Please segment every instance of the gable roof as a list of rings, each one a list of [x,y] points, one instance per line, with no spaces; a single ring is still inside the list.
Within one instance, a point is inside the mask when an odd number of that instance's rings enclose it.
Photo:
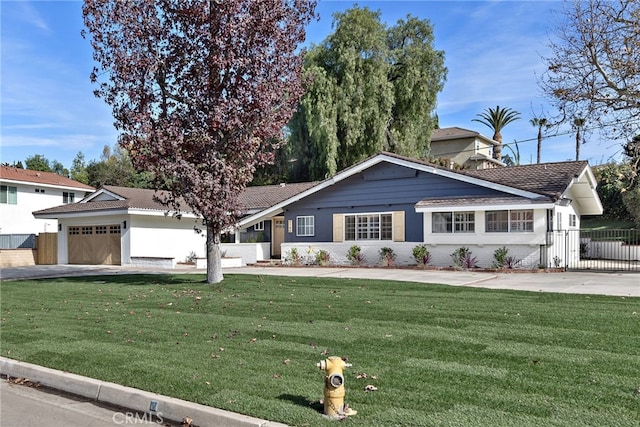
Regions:
[[[566,162],[544,163],[527,165],[513,166],[501,168],[474,170],[467,170],[461,171],[461,173],[479,178],[486,181],[511,186],[515,188],[525,189],[551,198],[555,201],[561,197],[572,182],[574,178],[580,177],[588,166],[588,162],[584,161],[568,161]]]
[[[95,191],[94,187],[82,183],[60,175],[50,172],[37,171],[6,166],[0,166],[0,179],[3,181],[18,183],[25,183],[64,188],[91,191]]]
[[[77,203],[63,205],[37,211],[32,214],[41,217],[45,217],[53,215],[68,215],[87,212],[106,212],[135,210],[152,211],[165,213],[170,210],[155,199],[155,195],[165,193],[151,189],[146,189],[105,185],[95,192]],[[250,213],[265,209],[317,184],[315,181],[310,183],[287,184],[253,187],[246,188],[239,198],[240,205]],[[187,214],[190,209],[186,203],[181,203],[182,214]]]
[[[496,141],[483,135],[478,132],[458,127],[449,127],[443,128],[433,129],[431,136],[431,141],[443,141],[461,139],[472,138],[476,138],[481,139],[493,145],[497,145],[500,144]]]

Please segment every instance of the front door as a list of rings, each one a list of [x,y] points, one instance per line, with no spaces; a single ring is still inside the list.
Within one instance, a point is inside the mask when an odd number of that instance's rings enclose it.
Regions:
[[[281,257],[281,244],[284,243],[284,217],[274,217],[272,221],[273,226],[272,235],[272,245],[271,252],[273,257],[277,258]]]

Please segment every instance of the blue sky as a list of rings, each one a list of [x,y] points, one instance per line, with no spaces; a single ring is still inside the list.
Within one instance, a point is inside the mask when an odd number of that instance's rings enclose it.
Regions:
[[[93,64],[91,46],[79,35],[83,27],[80,1],[1,1],[0,5],[1,27],[0,97],[1,105],[1,162],[23,161],[31,155],[41,154],[68,167],[80,150],[87,161],[99,159],[105,145],[114,146],[117,136],[109,107],[94,96],[89,77]],[[359,6],[381,11],[383,21],[390,26],[408,14],[430,20],[434,27],[436,48],[445,51],[445,61],[449,71],[444,90],[438,96],[438,113],[441,127],[455,126],[475,130],[491,138],[491,129],[471,119],[488,107],[510,107],[522,113],[522,119],[507,126],[502,132],[505,143],[519,141],[522,164],[536,163],[536,130],[528,121],[534,116],[552,112],[537,85],[537,78],[545,69],[541,56],[547,54],[546,45],[558,15],[553,12],[563,5],[557,1],[359,1]],[[355,2],[321,0],[318,5],[319,21],[308,26],[307,43],[321,43],[332,31],[333,13],[351,8]],[[547,138],[543,141],[542,162],[575,160],[575,138],[572,133]],[[581,149],[581,160],[588,160],[593,166],[619,156],[619,144],[601,139],[593,132]]]

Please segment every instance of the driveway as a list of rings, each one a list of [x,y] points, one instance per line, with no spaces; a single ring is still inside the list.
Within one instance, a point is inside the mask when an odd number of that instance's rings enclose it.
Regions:
[[[224,274],[249,274],[339,278],[348,279],[380,279],[444,284],[448,285],[541,292],[608,295],[630,297],[640,297],[640,273],[630,272],[558,272],[548,273],[512,272],[454,271],[407,269],[337,267],[314,267],[249,266],[245,267],[224,269]],[[0,279],[5,280],[73,276],[115,274],[150,274],[205,273],[192,267],[181,267],[174,269],[160,269],[123,267],[119,266],[39,265],[24,267],[5,268],[0,271]]]

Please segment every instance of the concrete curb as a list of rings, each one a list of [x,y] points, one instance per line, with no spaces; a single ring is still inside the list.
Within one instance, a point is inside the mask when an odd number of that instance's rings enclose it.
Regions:
[[[98,402],[152,415],[160,415],[165,419],[179,422],[187,416],[193,419],[195,424],[201,427],[286,427],[285,424],[272,422],[203,405],[111,383],[11,359],[0,357],[0,373],[17,378],[25,378],[51,388],[87,398]],[[151,401],[157,402],[156,411],[150,411]]]

